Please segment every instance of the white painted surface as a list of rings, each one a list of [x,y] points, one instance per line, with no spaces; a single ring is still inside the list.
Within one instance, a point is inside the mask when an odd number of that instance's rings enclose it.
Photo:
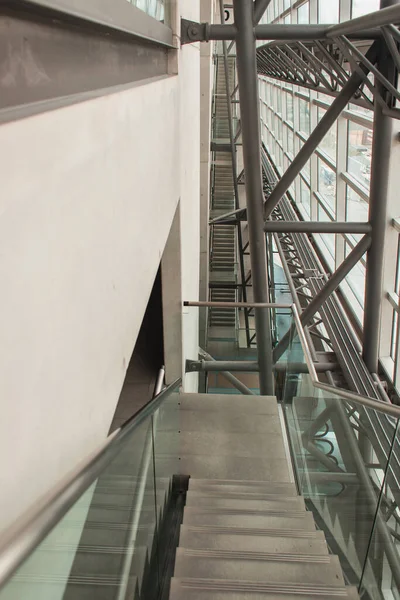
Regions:
[[[182,52],[181,75],[117,90],[113,94],[12,123],[0,127],[0,275],[2,286],[0,301],[0,394],[2,406],[0,429],[0,530],[12,521],[88,453],[106,436],[179,198],[182,206],[183,295],[196,300],[198,292],[198,208],[199,186],[198,97],[199,49],[192,47]],[[185,321],[184,350],[191,355],[197,343],[197,316]]]
[[[182,266],[182,294],[183,300],[199,300],[200,219],[200,48],[198,43],[182,47],[179,57],[180,105],[181,165],[181,204]],[[196,359],[198,355],[198,309],[191,308],[183,314],[183,359],[189,358]],[[200,2],[196,0],[182,0],[182,16],[195,21],[200,21]],[[186,375],[184,382],[184,389],[188,392],[194,392],[198,390],[198,373]]]

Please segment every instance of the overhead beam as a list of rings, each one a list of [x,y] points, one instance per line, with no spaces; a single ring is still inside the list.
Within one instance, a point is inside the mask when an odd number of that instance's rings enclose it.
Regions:
[[[369,223],[347,222],[291,221],[267,221],[264,226],[264,232],[285,233],[318,233],[322,234],[327,233],[350,234],[361,234],[370,233],[371,229],[371,225]]]
[[[271,1],[272,0],[254,0],[254,24],[257,25],[263,16],[265,12]]]
[[[252,34],[258,40],[273,41],[311,41],[328,39],[326,34],[335,26],[331,25],[320,25],[310,24],[306,25],[296,24],[266,24],[253,26],[253,10],[252,12]],[[218,24],[200,23],[181,18],[181,45],[195,42],[224,41],[236,40],[237,36],[237,26],[230,24]],[[349,39],[375,39],[381,36],[380,30],[375,28],[367,30],[358,31],[356,35],[348,34]]]
[[[258,363],[254,361],[218,361],[220,360],[208,361],[204,360],[196,361],[186,360],[186,370],[190,372],[258,372],[259,370]],[[309,373],[307,363],[290,363],[289,365],[285,362],[278,363],[274,365],[273,370],[276,372],[284,372],[289,368],[298,373]],[[317,363],[313,364],[317,372],[324,372],[337,370],[339,367],[338,363],[328,362]]]
[[[254,303],[268,303],[269,295],[267,272],[267,257],[265,235],[263,229],[263,204],[264,200],[262,175],[260,122],[259,115],[259,98],[256,53],[256,42],[253,21],[253,0],[233,0],[236,29],[237,67],[242,128],[242,144],[245,179],[246,200],[248,223],[248,231]],[[258,354],[260,391],[262,395],[273,395],[274,391],[271,326],[270,309],[266,308],[255,308],[255,324]]]
[[[400,23],[400,5],[396,4],[370,13],[338,24],[329,26],[325,35],[330,38],[335,38],[344,35],[354,34],[365,29],[380,27],[386,25]]]
[[[283,197],[320,143],[361,85],[364,80],[361,74],[354,72],[349,79],[317,125],[314,129],[277,184],[274,188],[265,205],[265,217],[268,218]],[[366,56],[371,62],[375,62],[378,49],[377,42],[375,42],[368,51]],[[361,68],[366,75],[369,71],[363,64]]]

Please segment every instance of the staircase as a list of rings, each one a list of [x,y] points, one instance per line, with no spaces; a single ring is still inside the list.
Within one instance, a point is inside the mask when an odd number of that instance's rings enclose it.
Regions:
[[[346,587],[338,557],[329,554],[323,532],[317,531],[312,514],[305,509],[304,500],[298,494],[289,469],[289,459],[284,446],[279,408],[275,398],[218,395],[184,394],[181,398],[181,446],[184,471],[191,475],[177,553],[174,576],[171,582],[170,600],[292,600],[300,598],[332,600],[342,598],[355,600],[358,596],[356,588]]]
[[[230,143],[229,134],[229,126],[223,57],[218,57],[217,61],[216,84],[214,100],[214,126],[213,130],[214,156],[214,164],[213,185],[210,212],[210,217],[213,218],[234,210],[235,206],[231,154],[224,149],[225,145]],[[219,284],[218,288],[211,287],[210,297],[212,301],[222,301],[231,302],[236,300],[236,287],[224,287],[225,283],[236,284],[236,236],[235,225],[213,225],[212,232],[210,254],[210,281]],[[222,332],[223,336],[230,335],[234,332],[236,323],[236,310],[231,308],[213,308],[209,310],[211,328],[229,328],[228,331]],[[233,90],[235,77],[235,60],[232,56],[228,61],[230,89]],[[222,144],[222,149],[218,150],[218,144]]]

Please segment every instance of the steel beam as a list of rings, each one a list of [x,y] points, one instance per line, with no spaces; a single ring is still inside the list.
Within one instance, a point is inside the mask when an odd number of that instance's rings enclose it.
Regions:
[[[346,222],[329,222],[297,221],[267,221],[264,226],[264,232],[287,233],[316,233],[363,234],[371,232],[371,225],[368,223]]]
[[[324,286],[303,311],[299,317],[303,326],[307,325],[311,318],[316,314],[327,299],[337,288],[343,280],[357,263],[370,246],[371,242],[370,234],[366,234],[354,248],[351,252],[327,281]],[[290,339],[294,331],[294,325],[283,337],[275,348],[273,353],[274,361],[278,361],[286,349]]]
[[[254,0],[254,24],[257,25],[263,16],[265,12],[271,1],[272,0]]]
[[[259,303],[269,302],[269,295],[267,273],[267,259],[265,235],[263,229],[263,185],[262,176],[258,81],[256,59],[256,43],[253,22],[253,0],[233,0],[236,28],[237,65],[242,129],[242,137],[249,239],[253,294],[254,302]],[[266,308],[256,308],[255,313],[255,324],[258,354],[260,391],[262,395],[273,395],[274,390],[270,309]]]
[[[257,40],[273,41],[277,40],[282,41],[311,41],[327,39],[328,32],[331,32],[336,25],[322,25],[310,24],[306,25],[298,24],[266,24],[253,26],[253,8],[252,10],[252,34]],[[225,41],[236,40],[238,34],[237,27],[238,21],[235,25],[200,23],[181,18],[181,45],[194,42]],[[348,34],[349,39],[375,39],[381,37],[380,30],[376,28],[366,29],[358,30],[356,35]],[[352,23],[357,20],[355,18]]]
[[[366,29],[380,27],[384,25],[395,24],[400,23],[400,7],[396,2],[396,5],[388,6],[377,11],[328,27],[326,34],[327,38],[336,38],[343,35],[347,36]],[[394,4],[392,1],[390,4]]]
[[[221,372],[221,375],[243,394],[246,395],[254,395],[254,393],[244,384],[233,375],[229,372]],[[215,359],[209,354],[203,350],[204,349],[199,348],[199,352],[200,356],[204,357],[208,361],[215,361]]]
[[[221,361],[217,360],[209,361],[205,360],[195,361],[188,360],[186,363],[187,367],[187,371],[194,372],[194,371],[201,372],[259,372],[259,367],[257,362],[247,361]],[[274,372],[284,372],[289,368],[298,373],[309,373],[307,363],[292,363],[288,366],[285,362],[281,363],[276,363],[273,368]],[[324,372],[337,370],[339,367],[338,363],[326,362],[319,363],[314,363],[316,372]]]
[[[369,203],[369,218],[372,227],[371,246],[367,254],[363,335],[363,358],[368,369],[371,373],[378,372],[381,313],[383,297],[383,277],[385,237],[387,226],[388,186],[392,135],[392,121],[390,117],[384,115],[380,104],[375,102],[374,117],[371,170],[371,177]],[[390,80],[396,81],[396,71],[392,56],[383,43],[378,60],[378,66],[381,72]],[[398,0],[383,0],[380,5],[397,4],[393,6],[378,11],[383,13],[389,9],[396,9],[400,15],[400,5]],[[384,89],[382,83],[377,82],[378,92],[382,93]]]
[[[271,214],[307,162],[322,140],[356,92],[361,84],[364,80],[360,73],[354,72],[335,99],[293,160],[290,165],[276,185],[266,202],[265,207],[265,217],[268,218]],[[374,62],[377,54],[377,42],[374,42],[366,55],[371,62]],[[368,73],[368,69],[363,64],[361,68],[363,72]]]

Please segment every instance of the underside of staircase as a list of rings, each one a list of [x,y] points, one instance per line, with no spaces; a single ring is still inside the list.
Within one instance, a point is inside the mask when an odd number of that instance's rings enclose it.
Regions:
[[[302,597],[310,600],[343,598],[355,600],[358,596],[356,588],[346,586],[338,557],[330,554],[323,533],[317,530],[312,514],[306,510],[303,498],[298,495],[290,466],[290,458],[284,441],[282,416],[275,397],[233,396],[214,394],[181,394],[180,446],[182,455],[182,468],[190,477],[170,593],[170,600],[294,600]]]

